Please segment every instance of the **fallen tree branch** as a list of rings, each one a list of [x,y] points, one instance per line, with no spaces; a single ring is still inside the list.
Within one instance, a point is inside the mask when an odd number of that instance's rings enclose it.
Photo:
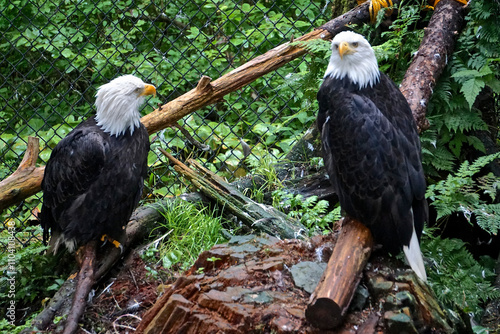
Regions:
[[[36,163],[39,151],[39,138],[29,136],[28,139],[27,148],[23,159],[15,172],[5,179],[0,182],[0,213],[6,208],[19,202],[25,198],[34,194],[41,189],[41,183],[45,167],[36,167]]]
[[[176,171],[180,173],[191,181],[195,187],[207,197],[215,201],[226,210],[237,217],[244,226],[261,231],[276,237],[289,239],[296,238],[304,238],[303,234],[307,229],[300,223],[290,218],[280,211],[271,206],[269,206],[255,202],[245,196],[235,187],[231,185],[215,174],[201,166],[196,160],[189,160],[189,163],[193,166],[195,170],[191,169],[175,158],[163,149],[159,149],[175,166]]]
[[[77,282],[70,311],[66,320],[63,334],[72,334],[76,332],[78,328],[78,323],[85,310],[89,293],[90,292],[95,281],[95,269],[96,253],[97,241],[93,240],[86,244],[83,248],[83,253],[80,270],[78,271]]]
[[[426,117],[427,106],[437,81],[452,55],[454,49],[455,39],[463,26],[464,8],[462,4],[455,0],[441,0],[437,5],[429,23],[417,53],[409,67],[401,83],[400,89],[410,105],[419,133],[429,128],[429,123]]]

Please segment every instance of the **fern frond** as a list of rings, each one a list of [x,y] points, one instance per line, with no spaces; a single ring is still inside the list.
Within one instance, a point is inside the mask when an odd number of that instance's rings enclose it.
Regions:
[[[482,212],[487,212],[485,208],[486,203],[480,198],[478,190],[481,190],[482,184],[478,184],[473,178],[482,168],[500,156],[500,152],[482,157],[476,159],[472,164],[467,161],[463,162],[455,174],[449,174],[446,179],[428,186],[426,196],[433,201],[431,205],[435,207],[437,212],[437,220],[456,212],[461,213],[470,222],[471,213]],[[484,220],[486,221],[484,226],[488,228],[488,232],[495,230],[493,223],[485,220],[489,217],[485,214]],[[490,181],[490,187],[485,189],[492,191],[497,191],[491,188],[493,184],[497,184],[497,182]]]
[[[424,233],[422,245],[423,255],[430,264],[428,272],[429,280],[430,284],[441,302],[450,308],[458,307],[467,313],[471,313],[476,316],[479,317],[482,311],[481,305],[486,301],[500,297],[500,289],[494,287],[493,283],[496,276],[493,270],[496,261],[483,261],[480,264],[467,249],[467,245],[462,241],[458,239],[442,239],[438,237],[434,237],[430,234]]]
[[[475,209],[474,212],[476,219],[478,225],[484,230],[494,235],[497,235],[500,228],[500,203],[496,204],[488,204],[482,205]]]

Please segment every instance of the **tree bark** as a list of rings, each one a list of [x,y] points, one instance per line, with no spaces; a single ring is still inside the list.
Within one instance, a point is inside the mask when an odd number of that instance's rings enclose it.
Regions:
[[[425,30],[424,36],[418,51],[411,64],[406,72],[401,84],[400,89],[410,105],[419,133],[429,128],[429,123],[426,117],[427,106],[436,83],[452,55],[454,48],[455,40],[463,26],[464,8],[462,4],[455,0],[441,0],[437,5],[428,26]]]
[[[306,319],[316,328],[325,329],[332,329],[338,326],[342,321],[346,314],[352,298],[360,280],[364,269],[372,250],[373,244],[373,238],[369,229],[358,221],[348,218],[344,218],[340,232],[334,249],[327,266],[320,281],[311,297],[305,312]]]

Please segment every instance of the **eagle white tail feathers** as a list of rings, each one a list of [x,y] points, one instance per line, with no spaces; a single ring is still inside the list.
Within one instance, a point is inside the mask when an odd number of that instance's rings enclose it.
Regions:
[[[403,246],[403,250],[405,254],[407,260],[409,264],[412,269],[417,275],[421,279],[426,282],[427,281],[427,277],[425,269],[422,255],[417,236],[414,227],[413,231],[409,246]]]

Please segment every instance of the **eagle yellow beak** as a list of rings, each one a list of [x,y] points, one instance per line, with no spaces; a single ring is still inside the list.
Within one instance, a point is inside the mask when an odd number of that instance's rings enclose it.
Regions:
[[[156,90],[155,86],[149,84],[145,84],[143,92],[139,95],[141,96],[150,95],[156,95]]]
[[[344,42],[341,42],[338,49],[340,57],[342,60],[344,55],[353,54],[355,51],[349,47],[349,46],[348,42],[342,41]]]

